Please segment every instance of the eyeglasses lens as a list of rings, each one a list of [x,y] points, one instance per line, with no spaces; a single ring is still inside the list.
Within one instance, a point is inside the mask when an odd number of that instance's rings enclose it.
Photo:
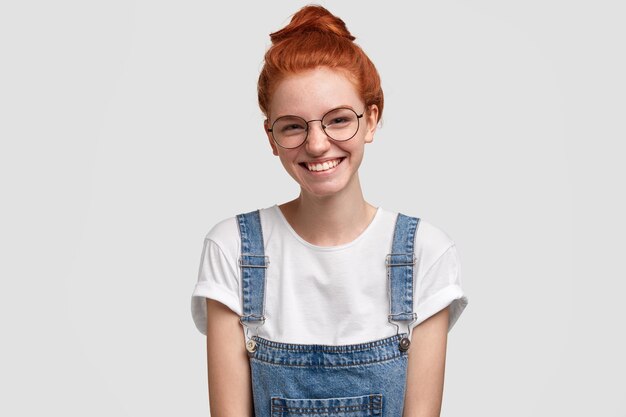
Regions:
[[[322,124],[327,136],[336,141],[344,141],[350,139],[356,135],[359,125],[358,115],[353,110],[346,108],[337,108],[325,114],[322,120]],[[295,116],[284,116],[276,119],[272,127],[272,133],[276,141],[282,146],[288,148],[294,148],[299,146],[306,140],[308,127],[308,123],[302,118]]]

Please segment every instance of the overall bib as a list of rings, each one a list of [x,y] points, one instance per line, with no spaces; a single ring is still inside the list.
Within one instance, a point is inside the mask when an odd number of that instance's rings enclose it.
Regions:
[[[241,255],[239,261],[242,273],[243,314],[240,319],[247,332],[250,327],[255,328],[257,334],[248,339],[246,345],[250,361],[255,417],[323,416],[332,417],[363,417],[367,416],[402,417],[407,373],[410,326],[418,317],[413,311],[413,293],[414,241],[419,219],[399,214],[396,221],[391,251],[382,262],[386,263],[389,306],[388,321],[397,327],[397,335],[363,343],[344,345],[293,344],[268,340],[258,336],[258,327],[265,323],[265,274],[269,264],[269,257],[265,255],[259,210],[237,216],[241,241]],[[401,333],[397,322],[407,322],[408,333]]]

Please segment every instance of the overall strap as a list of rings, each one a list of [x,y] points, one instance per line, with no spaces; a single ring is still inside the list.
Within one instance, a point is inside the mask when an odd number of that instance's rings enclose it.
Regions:
[[[237,215],[237,219],[241,241],[241,254],[239,260],[239,264],[241,268],[243,308],[243,312],[239,322],[247,328],[251,324],[256,324],[257,331],[260,326],[265,323],[264,309],[265,287],[265,279],[266,269],[269,263],[269,259],[264,253],[264,246],[260,215],[259,210],[251,212]]]
[[[390,312],[388,318],[389,322],[397,326],[393,321],[407,321],[410,336],[410,324],[417,320],[417,315],[413,311],[414,269],[415,260],[414,249],[415,237],[420,218],[411,217],[398,213],[395,226],[391,252],[386,258]],[[401,350],[408,350],[409,338],[402,338],[400,346]]]

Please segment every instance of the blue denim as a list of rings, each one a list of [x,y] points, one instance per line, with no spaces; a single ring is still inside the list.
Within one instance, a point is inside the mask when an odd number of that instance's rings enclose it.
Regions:
[[[330,417],[363,417],[367,416],[402,417],[405,395],[409,345],[408,337],[410,333],[400,333],[400,326],[393,322],[408,322],[407,327],[418,318],[413,311],[413,291],[414,241],[419,219],[398,214],[391,251],[384,260],[387,267],[388,293],[390,302],[388,321],[397,327],[398,333],[394,336],[363,343],[344,345],[294,344],[268,340],[257,335],[251,337],[246,344],[250,361],[255,417],[323,416]],[[259,210],[237,216],[242,244],[242,253],[239,261],[242,272],[243,314],[240,319],[245,328],[264,325],[265,320],[265,275],[270,261],[264,250]]]

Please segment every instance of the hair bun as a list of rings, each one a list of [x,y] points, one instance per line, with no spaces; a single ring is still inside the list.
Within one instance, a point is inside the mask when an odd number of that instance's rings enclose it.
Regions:
[[[340,37],[344,37],[352,41],[355,39],[348,30],[343,20],[333,15],[324,7],[317,5],[310,5],[304,7],[294,14],[289,24],[279,31],[270,34],[271,40],[274,44],[292,36],[297,36],[307,32],[313,32],[330,33]]]

